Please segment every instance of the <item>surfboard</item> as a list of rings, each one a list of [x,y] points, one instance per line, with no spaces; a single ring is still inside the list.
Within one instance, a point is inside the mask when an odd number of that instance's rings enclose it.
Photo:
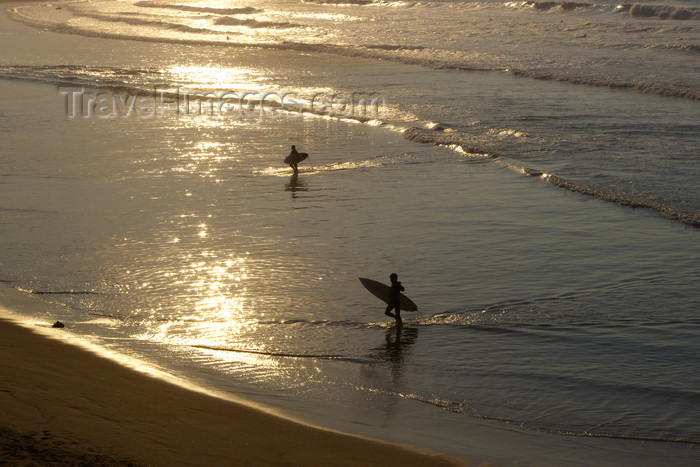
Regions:
[[[360,281],[368,291],[381,300],[388,304],[390,296],[390,288],[391,287],[377,281],[359,277]],[[400,309],[406,311],[419,311],[415,303],[403,294],[401,292],[400,297]]]
[[[298,153],[295,157],[291,155],[287,156],[284,160],[284,162],[288,164],[293,163],[298,163],[308,158],[308,153]]]

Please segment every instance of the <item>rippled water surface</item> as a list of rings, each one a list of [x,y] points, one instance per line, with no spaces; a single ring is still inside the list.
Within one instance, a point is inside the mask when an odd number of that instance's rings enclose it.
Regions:
[[[674,4],[675,19],[658,5],[641,5],[435,2],[431,3],[184,3],[177,6],[146,2],[89,3],[13,6],[11,17],[65,34],[36,30],[3,18],[3,40],[15,45],[0,55],[0,240],[0,279],[13,288],[60,307],[34,321],[65,320],[76,333],[214,386],[279,406],[294,416],[365,434],[465,455],[472,451],[464,433],[470,423],[566,439],[627,439],[659,442],[653,448],[690,466],[697,458],[700,406],[698,354],[700,287],[698,160],[697,4]],[[177,86],[202,91],[294,92],[304,115],[247,109],[241,116],[66,118],[66,92],[132,95],[156,87],[172,92]],[[407,313],[403,330],[389,324],[381,304],[357,280],[359,276],[385,281],[396,271],[421,313]],[[349,96],[353,92],[382,94],[383,114],[337,119],[312,106],[314,94]],[[311,155],[296,176],[281,162],[292,143]]]

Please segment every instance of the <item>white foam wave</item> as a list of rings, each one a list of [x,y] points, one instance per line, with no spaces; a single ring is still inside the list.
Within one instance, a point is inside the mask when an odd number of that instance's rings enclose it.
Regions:
[[[565,54],[558,58],[525,56],[526,50],[506,50],[495,48],[454,48],[448,45],[414,36],[412,40],[393,43],[393,36],[376,35],[376,43],[350,42],[325,30],[325,19],[315,26],[305,24],[308,19],[299,18],[299,25],[277,20],[280,12],[270,13],[270,19],[238,18],[239,9],[227,9],[212,16],[192,15],[148,15],[140,2],[126,7],[100,7],[93,3],[72,4],[59,12],[47,6],[35,5],[11,8],[10,14],[14,19],[58,32],[100,37],[198,45],[215,45],[231,47],[253,47],[295,51],[305,53],[327,53],[336,55],[390,61],[436,69],[449,69],[465,71],[504,71],[522,77],[544,80],[552,80],[574,84],[634,90],[641,93],[700,100],[700,87],[688,70],[685,75],[663,76],[653,73],[640,75],[638,67],[622,74],[609,72],[603,65],[610,61],[607,57],[574,61]],[[640,54],[685,52],[685,58],[693,58],[698,48],[691,42],[670,45],[666,42],[642,41],[636,38],[604,45],[614,51],[615,57],[628,55],[632,64],[639,63]],[[561,26],[563,31],[580,39],[586,36],[583,30],[602,31],[607,24],[585,25]],[[574,10],[588,7],[588,3],[547,2],[532,3],[541,9],[556,4]],[[622,33],[644,35],[645,31],[627,24],[619,28]],[[672,34],[676,30],[654,25],[649,34]],[[582,46],[578,42],[567,45],[573,48],[568,52],[578,52]],[[694,39],[695,29],[688,31],[690,41]],[[231,27],[242,27],[252,31],[231,30]],[[489,13],[497,13],[496,7],[490,6]],[[148,10],[157,10],[154,5],[148,5]]]
[[[353,170],[384,167],[388,167],[393,165],[408,164],[426,163],[435,161],[429,157],[406,153],[406,154],[387,156],[381,156],[364,160],[335,162],[329,164],[305,166],[299,167],[299,173],[305,175],[311,175],[321,173]],[[279,177],[288,177],[292,175],[289,167],[269,167],[256,171],[254,174]]]
[[[481,157],[499,157],[495,150],[490,148],[491,144],[489,138],[484,136],[455,131],[446,132],[438,127],[434,130],[426,129],[415,127],[411,127],[403,131],[403,137],[413,142],[448,147],[462,154],[471,155]]]
[[[134,4],[139,7],[148,8],[166,9],[202,13],[211,13],[221,15],[230,15],[251,14],[260,12],[260,9],[252,7],[222,8],[175,4],[169,5],[156,3],[149,1],[141,1]]]
[[[528,1],[508,2],[504,5],[513,8],[523,8],[532,9],[545,12],[554,11],[558,11],[570,13],[576,13],[590,11],[605,12],[621,12],[628,13],[630,16],[640,18],[653,18],[679,20],[700,20],[700,8],[672,5],[652,5],[644,3],[623,3],[617,4],[565,1],[538,1],[526,0]]]
[[[634,4],[631,5],[627,4],[623,8],[628,10],[630,15],[634,17],[680,20],[691,20],[700,21],[700,8],[680,7],[676,6],[664,5]]]
[[[229,26],[243,26],[253,28],[272,28],[281,29],[298,27],[298,25],[286,22],[281,22],[261,21],[253,19],[242,19],[229,16],[223,16],[214,20],[214,24]]]
[[[134,16],[114,15],[94,13],[87,13],[83,12],[81,16],[94,19],[101,21],[113,23],[122,23],[127,25],[140,26],[148,26],[160,29],[174,30],[187,33],[204,34],[215,34],[220,32],[204,27],[195,27],[177,22],[165,21],[159,18],[148,19]]]
[[[510,71],[515,75],[540,80],[548,80],[564,82],[572,84],[581,84],[599,87],[605,87],[617,89],[630,89],[640,93],[661,95],[662,96],[684,98],[694,100],[700,100],[700,89],[683,83],[669,84],[650,82],[641,80],[635,81],[606,77],[590,76],[584,76],[559,72],[545,72],[537,70],[523,70],[515,69]]]
[[[631,197],[611,190],[594,186],[581,182],[567,180],[552,174],[523,166],[493,151],[488,151],[487,140],[482,137],[461,132],[446,132],[413,127],[404,131],[403,135],[406,139],[418,143],[449,147],[459,153],[471,156],[478,156],[501,160],[510,169],[527,176],[538,177],[552,185],[573,192],[593,197],[600,200],[634,208],[643,208],[655,211],[667,219],[685,224],[693,227],[700,228],[700,213],[692,212],[647,199]]]
[[[495,128],[489,130],[488,133],[495,136],[505,138],[514,138],[521,139],[529,137],[524,131],[513,129],[507,129]]]
[[[373,0],[303,0],[303,2],[308,3],[313,3],[327,5],[333,5],[337,6],[348,5],[368,5],[373,3]]]

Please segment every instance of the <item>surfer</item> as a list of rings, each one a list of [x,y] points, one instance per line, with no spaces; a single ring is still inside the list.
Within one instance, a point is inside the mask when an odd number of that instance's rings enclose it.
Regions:
[[[299,153],[294,145],[292,145],[290,154],[284,160],[285,163],[289,164],[292,169],[294,170],[294,174],[297,174],[298,172],[297,164],[302,161],[306,160],[309,156],[307,153]]]
[[[402,326],[402,320],[400,314],[400,295],[405,289],[398,280],[398,276],[395,272],[390,275],[391,286],[390,287],[390,293],[388,305],[385,311],[385,315],[395,318],[397,325]],[[394,309],[394,313],[391,313],[392,308]]]
[[[297,165],[299,161],[299,154],[295,147],[295,145],[292,145],[290,154],[285,160],[290,166],[294,171],[294,173],[298,173],[298,170]]]

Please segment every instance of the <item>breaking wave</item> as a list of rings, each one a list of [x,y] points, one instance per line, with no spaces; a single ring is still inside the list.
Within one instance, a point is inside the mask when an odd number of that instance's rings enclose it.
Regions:
[[[69,86],[108,89],[117,92],[153,92],[153,86],[162,84],[162,71],[157,69],[137,68],[102,67],[92,67],[67,65],[61,66],[39,66],[0,66],[0,78],[39,82],[61,86]]]
[[[57,32],[97,37],[195,45],[214,45],[230,47],[254,47],[267,49],[308,53],[326,53],[341,56],[390,61],[429,68],[468,71],[499,71],[530,79],[559,81],[572,84],[632,90],[641,93],[696,100],[700,100],[700,88],[691,80],[661,80],[652,75],[637,79],[632,75],[626,78],[600,72],[599,68],[589,71],[565,67],[555,71],[543,71],[529,65],[533,62],[526,57],[473,50],[450,50],[428,44],[410,44],[400,45],[388,43],[352,44],[332,43],[297,38],[298,32],[309,28],[303,25],[284,21],[269,21],[235,16],[252,13],[251,7],[231,8],[190,7],[184,5],[164,6],[141,2],[135,4],[151,8],[196,9],[219,15],[184,24],[177,16],[151,15],[140,16],[134,11],[118,14],[109,14],[99,11],[82,11],[85,7],[75,7],[72,18],[87,18],[110,23],[149,27],[150,32],[132,28],[114,28],[74,21],[52,19],[47,13],[36,14],[35,7],[20,6],[11,8],[7,13],[15,20]],[[588,3],[534,2],[540,9],[551,8],[555,5],[567,5],[566,8],[584,8]],[[226,31],[225,28],[238,26],[268,32],[263,39],[255,34],[241,34],[237,31]],[[677,44],[667,50],[697,53],[697,44]],[[647,10],[630,5],[630,11],[641,12]],[[171,31],[178,31],[185,34],[177,35]]]
[[[298,25],[286,22],[279,22],[261,21],[253,19],[241,19],[228,16],[224,16],[216,19],[214,23],[218,25],[233,26],[244,26],[254,28],[273,28],[280,29],[298,27]]]
[[[540,80],[548,80],[561,82],[599,87],[605,87],[613,89],[629,89],[640,93],[682,98],[694,100],[700,100],[700,90],[690,86],[681,84],[672,85],[639,81],[633,81],[617,79],[610,79],[599,77],[593,77],[579,76],[563,73],[545,72],[534,70],[521,70],[515,69],[510,72],[516,76]]]
[[[260,9],[252,7],[224,8],[205,7],[190,5],[172,5],[158,4],[148,1],[141,1],[134,4],[138,7],[148,8],[166,9],[171,10],[192,12],[205,13],[209,13],[221,15],[227,15],[250,14],[257,13],[261,11]]]
[[[532,176],[537,176],[541,177],[554,186],[573,192],[582,194],[593,197],[600,200],[634,208],[643,208],[653,210],[657,212],[663,217],[667,219],[685,224],[693,227],[700,228],[700,214],[687,211],[649,200],[630,198],[614,192],[585,184],[566,180],[555,175],[547,174],[531,169],[526,169],[526,174]]]
[[[430,144],[449,147],[463,154],[482,157],[500,157],[500,155],[487,147],[488,141],[486,137],[475,135],[446,128],[438,123],[433,129],[425,129],[416,127],[412,127],[404,130],[402,134],[404,138],[415,143]]]
[[[498,151],[496,136],[505,134],[520,137],[520,132],[513,130],[496,130],[482,134],[475,134],[453,129],[444,124],[431,123],[429,128],[410,127],[402,130],[402,137],[415,143],[447,147],[462,155],[474,158],[505,159],[510,167],[527,176],[538,177],[559,188],[623,206],[654,210],[664,218],[700,229],[700,213],[692,212],[647,199],[632,197],[605,188],[567,179],[536,169],[522,166]],[[66,86],[80,86],[111,89],[117,92],[152,92],[153,85],[162,85],[162,72],[154,69],[140,69],[97,67],[57,66],[0,66],[0,78],[27,80]],[[307,166],[302,169],[302,173],[311,174],[323,172],[364,169],[390,165],[431,162],[415,155],[405,154],[399,156],[382,156],[361,161],[349,161],[326,165]],[[288,177],[288,169],[269,168],[260,172],[261,175]],[[357,116],[339,118],[359,123],[382,124],[371,119]],[[324,114],[306,106],[301,109],[305,114],[314,114],[320,117],[328,117]]]
[[[88,291],[47,291],[34,290],[25,292],[30,293],[36,295],[100,295],[100,292]],[[19,291],[26,291],[20,288]]]
[[[651,18],[677,20],[700,20],[700,8],[668,5],[656,5],[632,3],[610,4],[596,4],[588,2],[560,1],[533,1],[529,0],[521,2],[505,4],[509,6],[526,7],[541,11],[547,11],[556,10],[566,12],[572,12],[580,10],[596,10],[604,12],[614,11],[624,13],[636,18]]]
[[[373,0],[301,0],[305,3],[312,3],[326,5],[368,5],[374,3]]]
[[[303,359],[312,359],[323,360],[342,361],[354,363],[359,363],[363,364],[374,363],[373,361],[365,359],[361,359],[339,355],[325,354],[311,354],[288,352],[269,351],[249,349],[234,348],[223,346],[199,345],[191,345],[190,347],[200,349],[236,353],[259,355],[273,357],[279,357]]]
[[[170,22],[153,19],[138,18],[134,16],[122,16],[93,13],[82,13],[81,16],[85,17],[113,23],[121,23],[136,26],[148,26],[170,30],[173,30],[187,33],[206,34],[218,34],[219,32],[210,29],[190,26],[175,22]]]
[[[339,162],[322,165],[318,165],[306,166],[299,169],[299,173],[307,175],[322,173],[385,167],[395,165],[414,164],[431,163],[436,161],[434,157],[403,153],[405,154],[386,156],[380,156],[358,161],[353,161]],[[291,175],[288,167],[270,167],[255,172],[255,174],[288,178]]]
[[[629,197],[611,190],[584,183],[567,180],[555,175],[509,162],[517,171],[527,176],[538,177],[559,188],[623,206],[648,209],[655,211],[667,219],[685,224],[692,227],[700,228],[700,213],[691,212],[661,203],[645,199]],[[487,141],[484,137],[451,130],[445,130],[443,126],[437,125],[438,130],[413,127],[405,130],[403,134],[404,138],[417,143],[445,146],[467,155],[494,158],[506,158],[501,154],[495,152],[486,145]]]
[[[700,21],[700,8],[681,7],[666,5],[632,4],[623,4],[622,8],[627,11],[632,17],[653,18],[679,20],[691,20]]]
[[[457,414],[464,415],[484,420],[491,420],[517,426],[524,429],[533,431],[550,433],[562,436],[573,437],[600,438],[619,439],[652,442],[663,442],[684,443],[692,445],[699,445],[700,441],[694,439],[655,437],[651,436],[647,437],[598,431],[589,431],[561,430],[533,424],[529,422],[487,415],[476,411],[467,406],[464,402],[451,401],[437,397],[428,397],[418,394],[407,393],[397,394],[404,399],[413,400],[434,406]],[[625,389],[629,389],[628,386],[619,385],[619,387],[612,385],[606,385],[605,390],[611,391]],[[683,393],[682,396],[694,399],[693,394]],[[638,390],[643,391],[647,389],[640,386]],[[584,381],[590,384],[589,380]]]
[[[542,1],[527,1],[522,3],[525,5],[530,6],[536,9],[545,11],[553,9],[560,9],[566,11],[573,10],[579,8],[589,8],[595,6],[591,3],[579,2],[572,2]]]

